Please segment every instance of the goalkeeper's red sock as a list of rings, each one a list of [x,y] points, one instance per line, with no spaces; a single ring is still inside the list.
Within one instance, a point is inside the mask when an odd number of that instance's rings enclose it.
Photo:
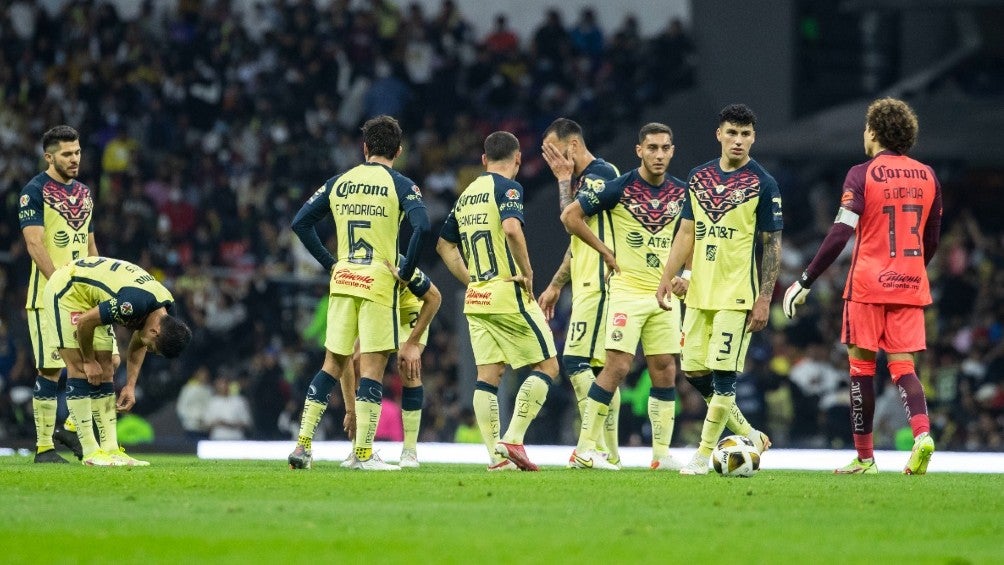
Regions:
[[[850,391],[851,421],[854,446],[860,460],[872,459],[874,455],[873,426],[873,420],[875,405],[875,390],[874,386],[875,360],[867,361],[850,358],[850,378],[851,382]]]

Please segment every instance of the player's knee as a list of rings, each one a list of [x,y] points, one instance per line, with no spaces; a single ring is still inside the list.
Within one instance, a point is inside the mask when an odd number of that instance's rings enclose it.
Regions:
[[[553,379],[559,374],[559,366],[556,357],[551,357],[533,366],[533,370],[546,374],[549,378]]]

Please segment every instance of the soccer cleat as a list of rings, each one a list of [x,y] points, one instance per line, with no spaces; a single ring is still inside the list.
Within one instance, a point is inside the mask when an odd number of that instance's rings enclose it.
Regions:
[[[495,445],[495,453],[511,461],[522,470],[527,471],[539,471],[539,467],[530,461],[522,444],[500,442]]]
[[[772,444],[768,436],[763,432],[753,428],[745,437],[751,440],[756,448],[759,454],[761,454],[768,450]]]
[[[106,467],[121,466],[106,452],[99,449],[92,453],[83,457],[81,463],[86,466],[99,466]]]
[[[304,445],[297,444],[293,451],[288,457],[288,462],[290,469],[310,469],[312,466],[312,455],[311,450],[304,448]]]
[[[903,473],[911,475],[925,475],[932,455],[935,450],[935,445],[933,439],[926,431],[916,438],[911,454],[905,467]]]
[[[117,464],[117,466],[125,466],[138,467],[149,466],[150,462],[136,459],[128,455],[123,447],[119,447],[117,451],[109,453],[109,455]]]
[[[62,427],[58,427],[53,432],[53,440],[61,444],[72,451],[75,457],[80,461],[83,457],[82,447],[76,433],[69,431]]]
[[[340,466],[341,468],[354,469],[358,468],[359,463],[360,463],[353,450],[349,454],[341,463]]]
[[[396,465],[386,463],[379,457],[377,453],[373,453],[371,457],[367,460],[359,460],[357,469],[368,471],[396,471],[400,470],[400,467]]]
[[[865,462],[856,456],[852,462],[845,466],[834,470],[834,474],[874,474],[878,473],[878,468],[873,458],[871,461]]]
[[[710,456],[703,456],[697,451],[689,463],[680,468],[679,473],[682,475],[706,475],[709,470],[709,466]]]
[[[416,449],[403,449],[399,461],[399,467],[404,468],[418,468],[420,465],[417,457],[417,453]]]
[[[584,469],[611,470],[616,471],[621,469],[618,465],[610,462],[594,449],[580,454],[575,451],[570,456],[567,467],[571,469]]]
[[[488,466],[487,469],[488,472],[496,472],[519,471],[520,469],[511,461],[507,459],[503,459],[503,460],[497,463]]]
[[[651,462],[650,469],[654,470],[675,471],[680,471],[684,465],[670,454],[667,455],[657,460]]]
[[[49,449],[42,452],[37,452],[34,457],[33,463],[45,463],[64,464],[68,464],[69,462],[61,456],[53,449]]]

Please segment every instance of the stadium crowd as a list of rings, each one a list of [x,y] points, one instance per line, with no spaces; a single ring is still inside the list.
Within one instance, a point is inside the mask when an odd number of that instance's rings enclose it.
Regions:
[[[450,0],[430,15],[415,3],[402,10],[386,0],[371,0],[364,9],[344,0],[319,8],[312,2],[260,2],[240,18],[228,2],[179,2],[177,11],[164,11],[148,0],[137,19],[123,20],[111,4],[70,0],[54,15],[30,2],[15,2],[0,14],[0,197],[5,221],[0,223],[0,312],[0,437],[32,437],[30,390],[34,377],[23,316],[30,260],[14,220],[20,187],[40,170],[38,139],[49,126],[68,122],[83,134],[82,180],[95,191],[95,237],[101,254],[132,260],[167,283],[196,334],[191,347],[178,362],[149,358],[140,385],[137,413],[150,415],[177,399],[182,424],[189,437],[291,438],[295,434],[306,386],[322,356],[324,275],[288,229],[294,212],[320,182],[360,161],[359,124],[371,115],[399,115],[408,139],[399,167],[422,185],[436,230],[457,192],[480,172],[481,140],[494,128],[515,132],[525,150],[521,179],[530,196],[552,183],[538,152],[540,132],[557,116],[575,116],[599,140],[625,123],[633,130],[639,108],[693,82],[693,48],[678,20],[654,37],[642,38],[632,17],[607,36],[588,8],[570,25],[553,9],[537,29],[521,38],[499,14],[491,31],[480,38]],[[933,264],[935,304],[928,310],[930,345],[918,366],[928,391],[935,434],[945,449],[1004,450],[1004,236],[985,231],[957,201],[948,214],[942,246]],[[820,280],[804,316],[791,326],[776,305],[769,331],[755,337],[738,401],[753,424],[771,434],[777,446],[848,446],[847,359],[838,341],[842,265]],[[459,392],[458,347],[447,320],[436,319],[424,358],[425,405],[422,440],[452,441],[469,428],[469,408]],[[836,206],[836,186],[794,174],[780,181],[787,211],[803,210],[786,219],[781,293],[825,233]],[[644,405],[646,374],[634,372],[623,402],[641,407],[622,411],[623,443],[648,443]],[[574,402],[555,402],[532,431],[532,441],[574,443]],[[889,448],[906,422],[894,390],[885,378],[876,416],[876,445]],[[684,384],[676,445],[695,444],[703,416],[703,400]],[[329,438],[342,436],[338,397],[320,431]],[[220,420],[221,405],[234,418]]]

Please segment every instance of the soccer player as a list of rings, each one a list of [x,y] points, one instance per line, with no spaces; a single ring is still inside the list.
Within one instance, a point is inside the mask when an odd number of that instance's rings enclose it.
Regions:
[[[522,445],[526,430],[541,408],[558,370],[553,337],[540,308],[533,298],[533,274],[523,230],[523,187],[514,180],[522,161],[518,139],[510,132],[498,131],[486,137],[482,161],[487,170],[464,190],[446,220],[436,249],[451,272],[466,288],[464,311],[468,321],[477,374],[473,403],[477,421],[491,460],[488,471],[522,470],[537,471],[538,467],[529,460]],[[516,368],[530,365],[531,371],[517,392],[513,416],[506,432],[501,437],[497,393],[506,365]]]
[[[707,474],[711,453],[725,427],[750,439],[761,453],[770,447],[769,438],[749,424],[735,403],[736,377],[743,369],[751,334],[766,327],[770,303],[780,264],[782,219],[781,198],[776,181],[749,154],[755,135],[756,116],[745,104],[733,104],[720,111],[716,136],[721,146],[721,156],[693,169],[688,176],[688,188],[679,229],[657,291],[657,298],[664,309],[675,307],[670,300],[674,293],[685,295],[687,308],[683,323],[684,343],[680,368],[709,404],[699,446],[692,460],[679,471],[686,475]],[[758,232],[763,246],[759,280],[754,254]],[[692,261],[692,269],[676,276],[688,261]]]
[[[938,247],[942,214],[941,186],[932,168],[907,156],[918,136],[918,119],[908,103],[887,97],[873,101],[867,109],[863,141],[869,160],[850,169],[844,182],[840,208],[824,241],[804,272],[785,292],[782,309],[789,318],[795,315],[795,306],[804,303],[813,282],[834,262],[852,235],[856,237],[843,296],[842,342],[847,344],[849,357],[852,434],[858,456],[848,465],[834,471],[838,474],[865,474],[878,472],[874,461],[872,428],[875,403],[876,352],[881,349],[887,353],[889,373],[899,389],[915,440],[904,474],[925,474],[935,447],[930,428],[925,395],[914,366],[914,353],[926,349],[924,307],[932,302],[926,268]]]
[[[147,351],[169,358],[177,357],[191,340],[192,332],[184,323],[172,316],[174,300],[170,292],[142,268],[125,261],[102,257],[91,257],[77,260],[56,270],[49,279],[42,296],[45,307],[42,329],[42,338],[54,342],[67,368],[67,404],[71,415],[77,423],[77,434],[83,450],[83,464],[95,466],[147,466],[147,462],[137,460],[125,454],[118,446],[115,410],[128,411],[135,403],[135,387]],[[103,328],[115,322],[133,331],[127,352],[127,382],[115,403],[113,384],[103,368],[110,358],[114,336]],[[100,433],[100,445],[95,439],[92,428],[92,413]]]
[[[382,380],[390,354],[397,350],[399,342],[399,284],[413,278],[423,239],[430,229],[429,218],[419,189],[414,182],[393,169],[394,160],[401,154],[402,131],[396,119],[382,114],[366,121],[362,128],[365,162],[326,181],[300,209],[292,222],[292,229],[317,261],[331,274],[324,365],[312,381],[307,408],[316,411],[316,404],[324,404],[336,378],[349,370],[357,338],[360,345],[360,377],[356,395],[355,453],[362,470],[399,470],[399,466],[386,464],[372,449],[382,401]],[[333,257],[318,237],[315,224],[327,217],[333,217],[335,224],[336,252]],[[413,229],[405,259],[399,263],[398,244],[400,225],[405,215]],[[306,444],[299,443],[289,459],[290,466],[297,467],[296,451],[309,451],[309,437]],[[397,276],[387,263],[399,268]],[[315,417],[305,413],[304,419]]]
[[[547,319],[551,319],[562,289],[568,282],[572,282],[572,307],[564,349],[561,360],[576,397],[580,420],[589,388],[604,364],[605,350],[602,337],[607,307],[606,267],[599,254],[578,238],[572,238],[562,263],[538,301]],[[610,181],[620,175],[615,166],[593,155],[585,145],[581,125],[567,118],[558,118],[544,132],[542,152],[558,182],[560,209],[564,210],[584,188],[600,181]],[[620,401],[619,387],[615,392],[605,424],[604,432],[597,441],[597,451],[607,454],[608,460],[615,464],[619,463],[618,442],[618,424]],[[610,211],[603,211],[586,219],[587,226],[603,242],[609,244],[611,229]]]
[[[45,307],[41,295],[48,279],[57,268],[77,259],[98,254],[92,223],[93,201],[89,187],[76,179],[81,159],[81,151],[78,132],[66,124],[51,128],[43,134],[41,144],[48,167],[32,179],[21,191],[19,203],[19,223],[32,262],[26,307],[29,332],[38,373],[33,394],[33,408],[37,439],[36,463],[67,463],[54,449],[54,439],[71,449],[79,460],[83,456],[72,418],[66,420],[63,428],[56,428],[57,388],[60,373],[65,366],[54,342],[45,341],[40,330]],[[113,338],[111,355],[99,357],[106,379],[109,383],[120,360],[117,345]],[[96,393],[100,406],[106,406],[105,399],[114,397],[114,391],[109,388]],[[112,332],[110,325],[100,331]]]
[[[676,355],[680,350],[680,310],[663,311],[653,296],[660,280],[662,266],[668,257],[686,191],[685,182],[666,173],[675,149],[671,128],[661,123],[648,123],[639,130],[636,153],[641,161],[640,167],[610,181],[596,180],[580,191],[576,200],[564,209],[561,219],[568,232],[600,253],[609,269],[614,269],[610,281],[610,299],[605,325],[606,364],[588,391],[578,443],[568,462],[570,468],[617,470],[619,465],[596,454],[596,442],[604,426],[614,394],[630,369],[639,343],[644,351],[652,381],[648,407],[653,439],[652,470],[678,470],[681,465],[668,453],[675,420]],[[585,219],[609,211],[613,250],[600,240],[587,224]]]
[[[427,343],[429,326],[440,306],[442,300],[440,291],[420,269],[416,269],[411,280],[400,288],[398,332],[409,337],[399,347],[397,357],[399,373],[403,381],[401,406],[404,431],[404,439],[399,464],[402,468],[418,468],[417,443],[421,420],[424,391],[421,380],[421,357]],[[316,392],[309,391],[305,404],[297,446],[288,458],[291,468],[310,468],[312,462],[310,444],[317,426],[327,405],[327,397],[316,401]],[[355,440],[355,392],[358,386],[358,357],[354,356],[353,362],[348,365],[349,370],[339,379],[346,411],[345,428],[351,439]],[[358,468],[359,462],[353,450],[341,465],[347,468]],[[321,377],[321,383],[312,382],[311,389],[315,390],[320,385],[331,389],[330,379],[326,374]]]

